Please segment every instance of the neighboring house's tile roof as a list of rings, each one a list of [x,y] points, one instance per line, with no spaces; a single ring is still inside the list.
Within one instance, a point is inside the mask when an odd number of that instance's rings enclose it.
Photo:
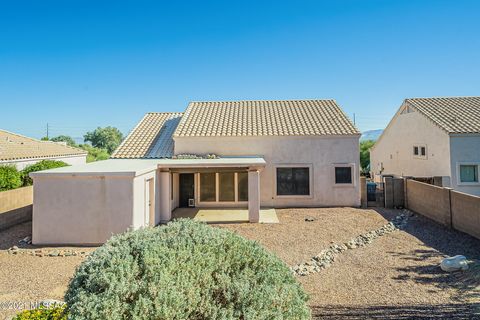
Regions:
[[[42,141],[17,134],[2,130],[0,130],[0,161],[13,161],[25,159],[50,158],[66,156],[87,155],[86,151],[81,149],[72,147],[58,143],[49,141]]]
[[[269,101],[236,101],[214,102],[191,102],[185,112],[175,132],[173,137],[236,136],[296,136],[319,135],[354,135],[361,134],[339,107],[334,100],[288,100],[284,101],[273,100]]]
[[[176,128],[182,116],[182,113],[147,113],[144,117],[115,151],[110,158],[169,158],[173,156],[173,142],[172,135]]]
[[[480,97],[448,97],[446,98],[416,98],[406,99],[405,103],[411,106],[441,128],[449,133],[480,133]]]

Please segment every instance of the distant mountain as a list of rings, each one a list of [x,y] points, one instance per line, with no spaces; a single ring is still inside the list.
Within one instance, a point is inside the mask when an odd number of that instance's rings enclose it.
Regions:
[[[383,129],[379,129],[375,130],[371,130],[363,132],[361,136],[360,141],[372,140],[376,141],[382,133],[383,131]]]

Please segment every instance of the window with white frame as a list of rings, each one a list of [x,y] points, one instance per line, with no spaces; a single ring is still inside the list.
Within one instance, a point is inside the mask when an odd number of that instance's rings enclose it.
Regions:
[[[310,196],[310,167],[276,167],[276,196]]]
[[[428,146],[419,144],[420,145],[414,145],[413,148],[413,157],[415,158],[426,159],[427,157],[427,147]]]
[[[459,179],[460,183],[479,183],[479,164],[460,164],[459,167]]]

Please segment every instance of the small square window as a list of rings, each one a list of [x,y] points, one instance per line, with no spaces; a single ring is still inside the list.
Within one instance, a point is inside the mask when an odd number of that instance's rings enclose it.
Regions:
[[[352,184],[352,167],[348,166],[349,167],[335,167],[335,183],[338,184]]]
[[[460,165],[460,182],[475,183],[479,182],[478,175],[478,165]]]
[[[418,146],[414,146],[413,149],[413,154],[415,155],[419,155],[419,150]]]

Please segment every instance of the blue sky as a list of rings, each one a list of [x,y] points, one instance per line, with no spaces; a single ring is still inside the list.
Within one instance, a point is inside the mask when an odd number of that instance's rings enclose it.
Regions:
[[[66,134],[78,137],[98,126],[112,125],[127,133],[147,111],[183,111],[190,100],[279,99],[335,98],[349,116],[356,114],[356,123],[362,131],[384,127],[405,97],[480,95],[480,1],[407,1],[214,1],[131,1],[5,1],[0,1],[0,128],[35,137],[45,136],[46,123],[50,123],[51,135]]]

